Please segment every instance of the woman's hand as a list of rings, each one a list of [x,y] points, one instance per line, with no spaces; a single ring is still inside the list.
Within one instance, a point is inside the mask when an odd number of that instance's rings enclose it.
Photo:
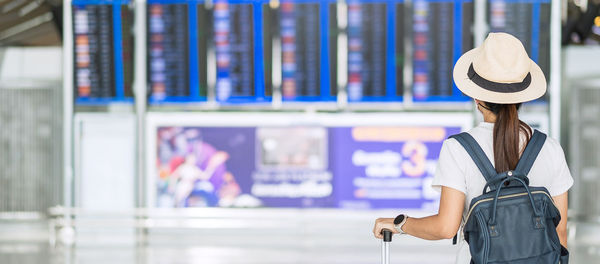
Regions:
[[[409,217],[403,225],[402,229],[406,234],[420,238],[430,240],[450,239],[455,236],[460,226],[465,201],[466,197],[464,193],[458,190],[446,186],[442,186],[442,190],[438,214],[421,218]],[[379,239],[384,238],[381,234],[381,229],[388,229],[394,234],[398,233],[393,225],[394,218],[380,218],[376,220],[373,232],[375,237]]]
[[[383,239],[383,235],[381,233],[383,229],[387,229],[391,231],[394,235],[398,233],[394,226],[394,218],[378,218],[375,222],[374,228],[373,231],[375,237],[379,239]]]

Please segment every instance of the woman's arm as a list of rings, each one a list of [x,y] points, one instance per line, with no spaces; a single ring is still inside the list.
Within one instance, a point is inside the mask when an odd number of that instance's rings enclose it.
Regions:
[[[459,229],[464,208],[465,196],[463,192],[448,187],[442,186],[440,205],[438,214],[422,218],[408,218],[402,229],[406,233],[423,239],[432,240],[448,239],[453,237]],[[376,220],[375,226],[373,231],[376,238],[382,238],[381,230],[385,228],[390,230],[394,233],[399,233],[395,230],[393,222],[394,218],[380,218]]]
[[[568,213],[567,215],[568,209],[568,192],[553,197],[554,202],[560,212],[561,218],[560,222],[556,228],[561,245],[567,248],[567,223]]]

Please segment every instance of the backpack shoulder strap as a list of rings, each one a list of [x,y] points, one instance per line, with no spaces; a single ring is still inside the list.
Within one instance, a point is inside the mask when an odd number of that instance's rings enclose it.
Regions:
[[[520,159],[515,169],[515,171],[522,173],[526,176],[529,172],[535,161],[546,140],[547,136],[543,133],[537,130],[535,130]]]
[[[496,170],[480,146],[472,136],[466,132],[462,132],[462,133],[454,135],[450,137],[455,139],[463,146],[483,175],[487,182],[491,181],[497,174]]]

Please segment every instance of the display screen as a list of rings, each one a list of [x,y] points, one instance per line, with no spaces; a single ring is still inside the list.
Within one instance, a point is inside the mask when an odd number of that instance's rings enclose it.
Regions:
[[[274,88],[273,86],[274,62],[273,64],[274,56],[278,57],[273,48],[276,41],[279,37],[279,14],[276,8],[270,4],[266,3],[262,3],[262,22],[263,50],[264,78],[265,96],[272,97]]]
[[[202,2],[152,0],[147,7],[147,24],[148,32],[147,36],[148,54],[148,80],[150,92],[149,102],[158,104],[163,103],[194,102],[203,101],[207,98],[207,86],[208,56],[209,42],[212,38],[212,22],[211,13]]]
[[[327,36],[326,43],[321,43],[324,47],[323,49],[328,51],[327,54],[326,60],[322,60],[322,67],[328,66],[328,68],[320,70],[327,73],[322,77],[326,79],[321,81],[322,100],[336,100],[338,93],[338,63],[337,65],[338,58],[338,37],[340,33],[340,30],[338,26],[338,19],[337,15],[338,9],[336,3],[327,2],[327,12],[323,12],[328,14],[326,21],[326,32],[325,36]],[[325,84],[329,87],[324,88]]]
[[[226,101],[232,97],[251,97],[255,96],[254,37],[254,6],[251,4],[233,4],[221,0],[215,2],[214,9],[214,35],[216,55],[217,70],[216,93],[217,100],[222,101]]]
[[[127,98],[133,98],[133,91],[134,69],[134,37],[132,32],[134,21],[134,13],[132,9],[127,5],[121,5],[121,27],[122,55],[122,59],[123,67],[122,65],[124,89],[124,96]]]
[[[384,97],[386,94],[386,68],[387,54],[386,52],[387,28],[380,25],[387,25],[387,14],[386,3],[361,3],[357,1],[348,2],[348,96],[349,100],[358,100],[364,96],[371,96]]]
[[[113,16],[112,5],[73,5],[74,52],[75,51],[74,61],[75,78],[75,93],[78,98],[111,98],[115,96],[116,92],[114,88],[115,84],[113,38]]]
[[[395,26],[395,49],[393,53],[392,64],[394,67],[393,74],[395,74],[395,82],[390,82],[393,86],[395,83],[395,89],[391,89],[396,92],[395,93],[396,96],[403,96],[404,92],[404,80],[404,74],[405,52],[404,54],[405,47],[404,43],[405,41],[405,37],[404,33],[405,29],[404,16],[405,9],[403,3],[397,3],[395,6],[396,15],[394,20]]]
[[[86,4],[79,1],[73,3],[74,77],[74,95],[77,103],[106,103],[114,101],[132,101],[133,63],[133,47],[132,24],[133,14],[130,7],[119,3],[111,4]]]
[[[464,36],[473,35],[470,31],[472,23],[472,2],[457,2],[417,0],[413,2],[413,51],[413,96],[415,101],[444,100],[468,100],[456,88],[452,80],[452,70],[455,63],[463,52],[472,48],[472,38]]]
[[[171,4],[148,3],[148,32],[147,36],[148,40],[148,73],[150,89],[151,90],[150,101],[164,101],[171,97],[186,97],[190,95],[189,70],[189,50],[188,7],[187,3]]]
[[[198,78],[192,78],[193,84],[191,88],[192,89],[191,93],[193,97],[199,97],[206,98],[208,94],[208,51],[213,39],[213,24],[212,11],[202,3],[197,5],[197,29],[191,29],[197,32],[196,40],[197,50],[197,73]]]
[[[396,3],[365,1],[355,0],[348,2],[348,77],[347,92],[349,101],[364,101],[375,100],[379,101],[400,100],[403,93],[403,80],[404,36],[403,31],[404,24],[403,3]]]
[[[550,77],[550,20],[548,19],[551,15],[551,5],[549,1],[530,1],[526,2],[497,0],[490,0],[488,3],[490,32],[506,32],[511,34],[518,38],[522,42],[530,57],[539,65],[548,81]],[[548,99],[546,94],[543,100]]]
[[[443,141],[450,135],[460,132],[460,127],[359,126],[353,127],[210,127],[184,126],[163,126],[156,129],[157,148],[153,183],[154,205],[158,207],[259,207],[340,208],[363,209],[392,208],[434,209],[439,194],[430,188],[435,166]]]
[[[282,50],[282,95],[284,99],[292,99],[298,96],[319,96],[320,94],[320,47],[320,20],[319,3],[307,3],[301,4],[290,1],[282,1],[280,9],[280,31]]]
[[[325,1],[309,1],[301,2],[286,0],[267,9],[263,14],[263,34],[267,36],[264,44],[265,50],[264,57],[273,56],[268,59],[279,59],[275,63],[280,66],[274,77],[280,81],[280,88],[283,101],[328,101],[335,100],[337,95],[337,42],[338,35],[337,12],[336,4]],[[267,92],[273,89],[273,83],[265,79],[266,88]],[[265,61],[265,70],[273,71],[268,62]],[[273,46],[270,42],[275,42],[280,44]]]

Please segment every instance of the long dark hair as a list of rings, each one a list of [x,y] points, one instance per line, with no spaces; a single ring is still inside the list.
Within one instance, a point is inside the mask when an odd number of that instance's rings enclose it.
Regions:
[[[514,170],[520,158],[520,150],[519,146],[520,140],[520,132],[524,133],[526,137],[525,143],[528,143],[532,135],[532,129],[518,118],[518,110],[522,104],[499,104],[483,102],[485,108],[496,114],[496,120],[493,132],[493,145],[495,166],[496,172],[504,172],[510,170]]]

